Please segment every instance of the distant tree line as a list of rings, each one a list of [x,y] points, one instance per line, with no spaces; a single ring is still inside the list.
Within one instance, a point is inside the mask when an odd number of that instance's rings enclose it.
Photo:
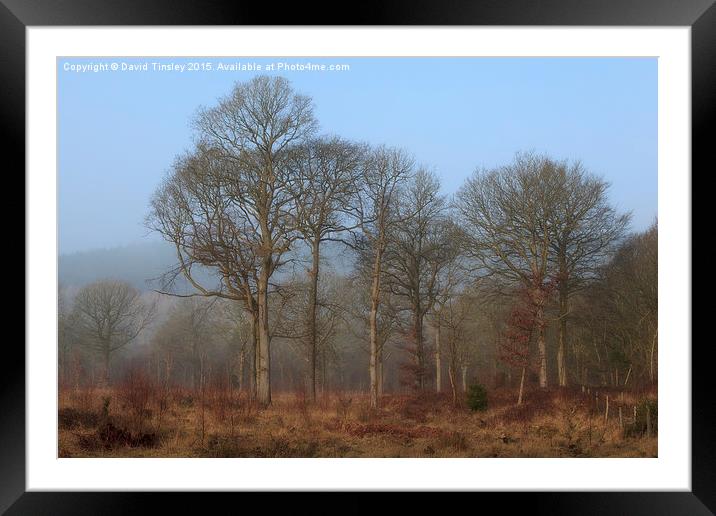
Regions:
[[[608,201],[608,183],[580,165],[533,153],[518,153],[511,163],[489,170],[477,169],[452,198],[442,194],[438,175],[417,164],[406,150],[319,135],[312,100],[295,92],[284,77],[260,76],[237,86],[214,106],[199,111],[194,121],[195,145],[178,159],[152,198],[146,224],[174,247],[177,264],[162,277],[155,290],[176,300],[167,314],[157,317],[156,301],[119,282],[103,281],[84,287],[72,300],[59,300],[60,378],[73,378],[71,362],[102,365],[102,382],[109,383],[110,359],[144,333],[147,343],[137,355],[158,381],[197,388],[211,374],[246,392],[264,406],[271,403],[271,385],[302,390],[314,401],[321,391],[363,389],[369,392],[372,406],[378,405],[385,386],[412,391],[442,390],[447,382],[455,400],[473,376],[493,386],[518,386],[520,403],[525,385],[634,385],[657,381],[657,225],[640,234],[628,234],[630,214],[617,211]],[[347,273],[336,273],[326,261],[325,246],[351,254],[355,266]],[[180,278],[193,288],[184,294],[173,287]]]

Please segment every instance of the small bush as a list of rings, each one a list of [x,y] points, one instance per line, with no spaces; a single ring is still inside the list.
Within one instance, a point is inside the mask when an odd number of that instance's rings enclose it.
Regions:
[[[631,423],[626,425],[624,429],[624,435],[627,437],[641,437],[647,435],[648,426],[651,426],[651,436],[657,435],[658,431],[658,404],[656,399],[641,399],[636,406],[636,419]],[[647,424],[647,413],[648,415],[649,424]]]
[[[423,396],[413,396],[406,399],[398,406],[398,412],[402,418],[414,421],[418,423],[423,423],[427,421],[427,414],[430,409],[430,403],[426,396],[422,395]]]
[[[377,417],[377,411],[375,408],[371,407],[369,403],[362,403],[356,406],[356,417],[358,421],[362,423],[366,423],[374,421]]]
[[[246,424],[253,424],[257,421],[259,408],[257,403],[247,397],[237,399],[235,403],[236,417],[236,421]]]
[[[352,402],[352,398],[345,398],[339,395],[337,407],[336,411],[337,413],[337,417],[343,420],[347,419],[350,411],[350,407]]]
[[[466,399],[468,407],[473,411],[485,411],[488,405],[487,392],[484,386],[478,383],[474,383],[469,386]]]
[[[151,448],[158,446],[158,436],[154,433],[145,433],[141,432],[135,434],[124,428],[116,426],[110,422],[97,430],[96,434],[100,441],[106,449],[111,449],[124,446]]]
[[[80,426],[89,427],[93,427],[97,425],[99,421],[97,414],[93,412],[77,410],[73,408],[63,408],[58,410],[58,421],[60,429],[71,429]]]
[[[192,408],[194,405],[194,400],[192,395],[188,395],[184,396],[180,396],[178,400],[178,403],[180,407],[185,408]]]
[[[134,428],[138,432],[142,432],[145,420],[151,417],[152,413],[149,407],[150,402],[154,394],[155,389],[150,379],[143,370],[130,370],[119,387],[118,391],[120,399],[123,403],[123,407],[131,416]]]
[[[102,398],[103,403],[101,412],[100,419],[103,424],[109,421],[109,409],[111,402],[111,398],[110,396],[106,396]]]
[[[458,451],[464,451],[469,449],[469,446],[467,438],[463,433],[457,431],[453,431],[446,435],[441,436],[437,441],[437,445],[442,448],[449,448]]]
[[[214,434],[208,438],[206,452],[209,457],[222,458],[238,457],[251,456],[250,451],[242,448],[238,439],[236,438],[221,436]]]

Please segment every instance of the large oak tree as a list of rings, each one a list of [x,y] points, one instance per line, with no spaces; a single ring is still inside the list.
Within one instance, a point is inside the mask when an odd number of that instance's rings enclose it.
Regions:
[[[153,203],[151,225],[176,246],[179,262],[177,270],[185,275],[200,294],[241,299],[253,314],[256,336],[256,397],[263,406],[271,404],[269,302],[270,280],[297,237],[297,198],[289,158],[294,149],[308,140],[317,128],[311,98],[295,93],[288,80],[281,77],[258,76],[248,82],[240,83],[213,107],[200,110],[194,123],[198,144],[195,153],[187,159],[188,166],[180,166],[158,193]],[[202,265],[216,271],[221,285],[213,289],[199,284],[191,273],[193,265]]]

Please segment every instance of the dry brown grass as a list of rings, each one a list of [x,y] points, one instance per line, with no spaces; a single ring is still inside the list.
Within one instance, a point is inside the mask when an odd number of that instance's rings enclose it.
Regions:
[[[507,391],[490,392],[488,411],[472,413],[463,406],[453,406],[449,397],[433,394],[418,397],[393,395],[384,396],[379,410],[370,409],[366,395],[361,393],[342,393],[322,397],[317,404],[309,404],[300,394],[275,394],[271,408],[260,410],[243,394],[217,390],[200,394],[182,390],[152,390],[140,383],[134,386],[125,385],[113,390],[62,391],[59,400],[59,453],[61,457],[517,457],[656,457],[657,437],[625,437],[618,419],[618,405],[622,405],[625,425],[639,399],[650,394],[610,394],[610,418],[605,422],[603,406],[595,404],[594,393],[554,391],[529,393],[521,406],[514,405],[515,393]]]

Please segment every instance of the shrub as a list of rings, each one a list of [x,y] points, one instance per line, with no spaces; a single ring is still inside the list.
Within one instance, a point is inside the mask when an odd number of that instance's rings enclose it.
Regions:
[[[352,402],[352,398],[345,398],[339,395],[338,399],[337,412],[337,416],[342,420],[348,419],[347,418],[350,410],[350,406]]]
[[[625,437],[639,437],[647,435],[648,426],[651,426],[651,435],[657,435],[658,431],[658,404],[656,399],[641,399],[636,406],[636,418],[632,423],[625,426],[624,433]],[[647,423],[647,413],[648,415],[648,424]]]
[[[473,383],[468,388],[467,397],[466,399],[468,407],[473,411],[485,411],[488,405],[487,392],[484,386],[478,383]]]
[[[134,427],[137,432],[142,432],[144,421],[151,416],[149,405],[154,393],[154,386],[149,378],[144,371],[132,369],[128,372],[118,390],[119,396],[124,405],[123,408],[127,409],[132,418]],[[109,408],[109,404],[107,404],[107,409]]]
[[[463,433],[457,431],[453,431],[446,435],[442,435],[437,441],[437,445],[443,448],[448,448],[453,449],[459,451],[464,451],[469,449],[469,446],[467,438]]]
[[[76,409],[68,407],[59,409],[58,414],[58,424],[60,429],[68,429],[75,428],[79,426],[90,427],[96,426],[98,423],[98,419],[97,414],[93,412],[76,410]]]
[[[238,439],[233,437],[229,437],[213,434],[208,438],[206,452],[209,457],[223,458],[238,457],[251,456],[250,450],[242,448]]]
[[[420,423],[423,423],[427,421],[427,413],[430,409],[430,405],[425,396],[417,396],[406,399],[404,403],[400,405],[398,410],[400,415],[404,418]]]
[[[98,429],[96,434],[106,449],[110,449],[123,446],[151,448],[158,446],[158,439],[156,433],[146,433],[140,432],[135,434],[124,428],[118,427],[110,422]]]
[[[102,422],[105,423],[109,420],[109,409],[111,401],[111,397],[109,396],[105,396],[102,398],[103,404],[100,417]]]
[[[367,403],[362,403],[357,406],[356,417],[358,421],[364,423],[371,422],[375,420],[377,416],[377,410],[372,407]]]

